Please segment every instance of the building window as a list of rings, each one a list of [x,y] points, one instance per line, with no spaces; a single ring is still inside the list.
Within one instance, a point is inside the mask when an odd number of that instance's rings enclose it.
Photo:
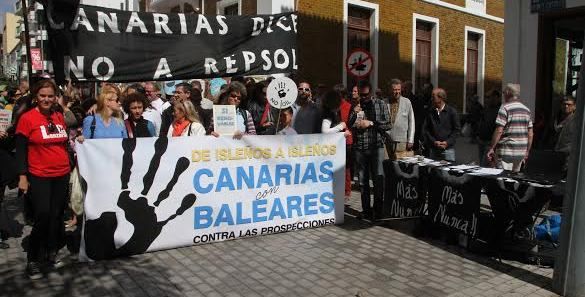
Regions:
[[[365,9],[357,6],[348,6],[347,39],[347,53],[350,53],[354,50],[360,48],[371,52],[371,24],[372,10]],[[348,74],[346,79],[350,86],[357,84],[356,78]],[[365,80],[370,78],[362,78]]]
[[[481,35],[469,32],[467,34],[467,64],[466,71],[467,69],[466,78],[466,94],[467,98],[478,95],[478,80],[479,76],[478,74],[479,44],[480,36]]]
[[[140,0],[139,3],[139,11],[144,12],[146,11],[147,7],[147,5],[146,0]]]
[[[416,90],[422,90],[423,84],[431,83],[432,51],[432,32],[433,24],[431,23],[420,21],[416,21],[416,41],[415,74]]]
[[[240,15],[241,13],[241,0],[221,0],[217,2],[217,14],[222,15]]]
[[[228,6],[224,8],[224,15],[238,15],[238,4],[235,4]]]
[[[485,14],[486,10],[486,0],[466,0],[466,7],[468,10],[475,11],[475,12]]]
[[[479,102],[483,102],[484,94],[484,45],[485,31],[483,30],[465,26],[465,31],[464,74],[464,90],[463,110],[467,112],[467,102],[476,95]]]
[[[200,13],[202,9],[202,5],[201,0],[198,0],[194,7],[191,3],[184,3],[181,5],[177,5],[170,8],[170,12],[173,13],[182,13],[187,14]]]
[[[414,92],[420,92],[425,84],[429,83],[436,87],[438,86],[439,40],[439,19],[416,14],[413,14],[412,59],[412,79],[414,86]]]
[[[579,75],[580,71],[583,61],[583,43],[576,41],[571,41],[569,44],[568,54],[567,77],[567,88],[566,93],[576,97],[577,93],[579,79]]]
[[[371,35],[370,26],[371,11],[354,6],[350,6],[348,12],[348,52],[356,48],[362,48],[370,51],[370,36]]]

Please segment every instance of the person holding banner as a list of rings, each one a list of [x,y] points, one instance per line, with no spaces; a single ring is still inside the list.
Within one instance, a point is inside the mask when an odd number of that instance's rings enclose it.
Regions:
[[[212,119],[212,110],[204,109],[201,105],[202,101],[201,92],[196,89],[192,89],[191,85],[187,83],[180,83],[175,86],[175,91],[173,97],[173,105],[186,101],[190,101],[194,107],[195,111],[199,118],[201,123],[205,129],[207,135],[211,132],[213,126]],[[174,108],[169,108],[162,112],[162,122],[159,135],[167,135],[170,128],[174,120]]]
[[[123,117],[120,106],[119,93],[114,87],[104,87],[98,98],[96,114],[86,117],[83,122],[82,138],[78,138],[78,142],[83,142],[83,138],[93,139],[112,138],[129,138],[123,121]]]
[[[347,128],[347,124],[341,120],[340,110],[341,100],[342,100],[340,94],[332,90],[325,93],[322,97],[321,103],[323,111],[322,116],[322,122],[321,133],[335,133],[344,132],[345,137],[351,137],[351,132]]]
[[[294,114],[292,107],[289,107],[282,110],[280,119],[279,128],[277,134],[280,135],[297,135],[298,133],[292,127],[292,122],[293,112]]]
[[[189,100],[179,102],[175,102],[173,105],[173,112],[174,120],[172,124],[169,129],[167,136],[169,137],[192,136],[199,136],[206,135],[205,129],[201,123],[200,118],[193,105]]]
[[[155,126],[151,121],[144,119],[143,114],[144,110],[149,107],[149,103],[145,95],[139,92],[135,92],[127,95],[124,101],[124,110],[128,116],[124,123],[127,130],[128,138],[147,137],[155,137],[156,133]]]
[[[19,89],[10,89],[8,92],[7,98],[8,104],[3,107],[5,108],[3,109],[12,111],[14,108],[15,102],[21,98],[22,96]]]
[[[347,127],[346,122],[342,121],[341,106],[343,100],[341,90],[345,90],[345,87],[336,86],[335,90],[328,91],[321,97],[322,115],[322,133],[336,133],[343,132],[346,139],[351,139],[352,135],[351,131]],[[345,189],[345,202],[348,203],[351,196],[351,180],[349,176],[349,170],[346,170]]]
[[[341,100],[339,111],[341,121],[345,123],[347,128],[345,130],[349,132],[349,136],[346,136],[346,155],[345,178],[345,201],[347,205],[351,197],[351,187],[353,167],[353,135],[351,129],[349,125],[349,117],[352,109],[352,105],[350,101],[349,95],[345,85],[341,84],[334,85],[334,91],[337,92]]]
[[[64,238],[64,231],[63,218],[67,200],[70,166],[66,143],[68,139],[64,116],[56,107],[58,88],[52,80],[45,79],[38,82],[32,89],[33,106],[21,116],[17,124],[16,135],[16,154],[19,177],[18,188],[24,193],[28,193],[31,200],[34,220],[29,242],[26,272],[30,279],[38,279],[42,278],[41,267],[42,262],[53,268],[61,267],[62,263],[55,258]]]
[[[155,129],[155,133],[154,136],[159,136],[160,131],[162,123],[162,114],[151,105],[150,101],[146,95],[146,90],[142,85],[138,83],[134,83],[127,86],[124,92],[122,103],[124,107],[126,103],[124,98],[133,93],[139,93],[143,95],[146,99],[146,105],[143,105],[143,110],[141,114],[142,118],[152,123]]]
[[[239,138],[243,135],[256,135],[256,131],[253,120],[251,114],[240,106],[241,101],[247,96],[247,91],[245,86],[241,83],[236,81],[232,81],[228,86],[226,90],[220,95],[219,105],[234,105],[236,108],[236,117],[237,125],[236,123],[237,130],[233,137]]]
[[[321,111],[317,104],[312,101],[313,99],[310,84],[305,81],[301,81],[298,86],[298,96],[296,101],[292,107],[294,112],[293,119],[293,127],[298,134],[315,134],[321,132]]]
[[[255,128],[258,135],[273,135],[276,133],[279,110],[270,105],[267,99],[267,93],[268,81],[263,81],[256,84],[254,95],[248,103],[248,109],[251,114],[255,124]]]

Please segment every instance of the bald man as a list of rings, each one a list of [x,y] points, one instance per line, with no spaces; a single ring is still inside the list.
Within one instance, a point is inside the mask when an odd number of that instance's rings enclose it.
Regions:
[[[426,145],[429,149],[430,153],[429,158],[436,160],[443,160],[455,162],[455,147],[456,139],[460,132],[460,124],[458,114],[455,108],[447,105],[447,94],[443,88],[435,88],[432,93],[432,105],[425,119],[422,130],[424,140]]]

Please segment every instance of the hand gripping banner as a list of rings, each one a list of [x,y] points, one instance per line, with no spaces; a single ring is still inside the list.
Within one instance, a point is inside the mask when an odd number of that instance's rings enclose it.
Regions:
[[[50,52],[58,82],[68,79],[75,81],[97,81],[126,82],[160,80],[174,80],[245,75],[262,75],[276,73],[291,73],[297,69],[296,37],[297,33],[297,15],[291,12],[273,15],[243,16],[232,16],[172,13],[168,14],[124,11],[92,6],[78,5],[73,11],[71,6],[48,5],[46,22],[49,34]]]

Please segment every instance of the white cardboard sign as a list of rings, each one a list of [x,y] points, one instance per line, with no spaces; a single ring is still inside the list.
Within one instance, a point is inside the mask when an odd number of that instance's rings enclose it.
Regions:
[[[11,110],[0,110],[0,131],[5,131],[11,126],[12,112]]]
[[[236,109],[234,105],[213,105],[213,117],[214,131],[221,135],[234,135],[237,128]]]

